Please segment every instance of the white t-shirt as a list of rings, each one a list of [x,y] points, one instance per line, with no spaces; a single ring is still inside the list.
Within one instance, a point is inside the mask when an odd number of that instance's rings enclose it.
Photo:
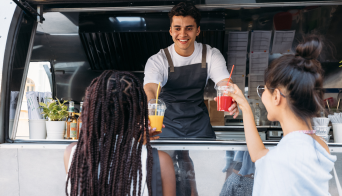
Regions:
[[[145,73],[144,81],[144,85],[150,83],[154,83],[158,84],[160,81],[162,87],[166,84],[168,77],[168,69],[169,65],[166,57],[163,50],[160,50],[158,53],[150,57],[147,62],[145,68],[144,75]],[[207,63],[207,82],[209,78],[213,80],[215,84],[224,79],[229,77],[229,73],[226,66],[226,62],[223,56],[218,49],[210,47],[211,46],[207,45],[207,55],[206,59]],[[194,42],[195,49],[192,55],[187,57],[183,57],[176,53],[174,46],[174,44],[168,47],[174,66],[175,67],[179,67],[193,64],[202,63],[202,43]]]
[[[337,157],[328,153],[322,146],[309,135],[299,132],[291,132],[281,139],[277,146],[270,150],[266,155],[255,162],[256,169],[255,174],[253,190],[253,196],[266,196],[270,195],[275,196],[301,196],[305,195],[316,196],[329,196],[329,182],[332,178],[331,172]]]

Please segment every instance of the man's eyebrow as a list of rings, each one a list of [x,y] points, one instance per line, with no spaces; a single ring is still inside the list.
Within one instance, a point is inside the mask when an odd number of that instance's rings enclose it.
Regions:
[[[173,27],[182,27],[179,25],[173,25]],[[189,26],[185,26],[188,27],[194,27],[194,25],[187,25]]]

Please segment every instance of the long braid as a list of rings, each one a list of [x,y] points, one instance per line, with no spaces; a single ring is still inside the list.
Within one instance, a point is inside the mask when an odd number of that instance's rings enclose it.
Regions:
[[[93,80],[87,89],[82,114],[83,125],[79,140],[72,161],[68,175],[66,187],[66,193],[68,196],[68,186],[70,186],[70,195],[75,196],[80,195],[84,196],[97,195],[113,195],[117,196],[136,195],[141,195],[142,170],[141,155],[144,139],[146,136],[146,146],[148,155],[147,160],[147,182],[149,195],[152,196],[152,190],[151,186],[153,157],[152,156],[152,149],[148,132],[148,122],[147,99],[140,81],[132,74],[128,72],[106,71],[97,78]],[[133,190],[131,190],[131,184],[133,184]]]
[[[113,153],[113,146],[112,142],[114,137],[114,131],[111,132],[107,132],[101,135],[102,145],[101,149],[105,149],[103,152],[104,154],[105,155],[101,157],[101,166],[103,166],[103,170],[101,170],[101,173],[100,178],[101,182],[100,186],[105,188],[106,189],[101,189],[101,193],[98,195],[105,195],[108,188],[108,184],[107,181],[109,173],[102,172],[104,171],[108,171],[108,167],[110,167],[111,163],[109,159],[110,154]],[[105,121],[101,125],[104,126],[106,122],[111,122],[110,126],[109,130],[113,130],[114,124],[115,123],[114,119],[110,121],[110,117],[108,114],[107,116],[103,116],[103,120],[105,117]],[[108,105],[110,100],[110,93],[107,93],[105,100],[105,105]],[[108,83],[108,88],[111,89],[113,85],[112,83]],[[103,107],[103,112],[101,113],[105,114],[105,110],[109,108],[107,108]],[[105,127],[100,128],[105,130]],[[109,146],[106,148],[104,148],[104,146]],[[108,126],[107,123],[106,126]],[[106,137],[105,136],[106,133]]]

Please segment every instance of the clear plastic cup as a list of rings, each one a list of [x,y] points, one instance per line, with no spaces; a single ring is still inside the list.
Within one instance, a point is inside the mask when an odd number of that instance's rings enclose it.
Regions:
[[[228,92],[234,92],[234,88],[232,86],[228,86],[227,83],[227,81],[221,81],[215,85],[215,88],[217,92],[216,103],[217,101],[217,110],[220,111],[228,111],[229,108],[232,104],[232,97],[228,96]]]
[[[162,129],[163,121],[166,108],[166,105],[160,98],[156,104],[156,99],[151,99],[148,103],[148,112],[149,116],[150,124],[152,128],[156,128],[156,131],[161,131]]]

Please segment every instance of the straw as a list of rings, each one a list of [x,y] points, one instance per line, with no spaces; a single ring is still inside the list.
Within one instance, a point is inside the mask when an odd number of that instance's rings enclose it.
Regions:
[[[331,121],[333,123],[342,123],[342,117],[337,113],[333,114],[335,115],[328,115],[328,117]]]
[[[229,83],[233,72],[234,66],[233,64],[232,69],[228,80],[227,85],[227,87]]]
[[[329,103],[328,99],[326,99],[327,107],[328,107],[328,111],[330,111]]]
[[[160,86],[160,82],[159,82],[156,95],[156,105],[155,112],[155,116],[157,116],[157,110],[158,100],[159,90]]]

